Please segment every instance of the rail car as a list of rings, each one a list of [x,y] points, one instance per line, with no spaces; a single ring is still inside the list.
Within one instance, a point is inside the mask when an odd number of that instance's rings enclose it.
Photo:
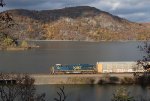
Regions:
[[[96,66],[91,64],[77,64],[67,65],[57,64],[51,67],[51,74],[93,74],[97,73],[96,68]]]

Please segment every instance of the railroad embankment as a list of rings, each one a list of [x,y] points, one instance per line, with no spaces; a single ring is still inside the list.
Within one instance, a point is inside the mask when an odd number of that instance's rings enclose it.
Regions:
[[[57,75],[50,75],[40,74],[42,75],[36,74],[32,74],[31,77],[33,77],[35,79],[35,83],[36,85],[49,84],[134,84],[136,79],[135,80],[135,75],[134,77],[133,73],[126,73],[114,74],[110,73],[112,74],[65,74],[59,75],[61,74]]]
[[[17,78],[14,77],[20,77],[24,75],[28,75],[32,78],[33,78],[35,82],[34,83],[35,85],[39,85],[56,84],[102,84],[100,85],[105,84],[129,84],[127,85],[135,84],[146,85],[150,85],[150,73],[146,72],[148,73],[113,73],[89,74],[59,74],[55,75],[49,74],[15,74],[11,73],[9,74],[5,74],[9,77],[3,78],[1,78],[1,81],[4,82],[9,83],[16,82]]]

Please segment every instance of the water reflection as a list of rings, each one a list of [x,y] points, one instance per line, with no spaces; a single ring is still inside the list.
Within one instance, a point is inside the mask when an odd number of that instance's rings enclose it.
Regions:
[[[78,100],[83,101],[111,101],[112,96],[116,89],[121,88],[125,88],[130,92],[131,96],[134,96],[136,98],[140,98],[141,96],[147,99],[150,98],[150,90],[148,89],[143,89],[141,86],[135,85],[128,86],[130,85],[123,86],[119,85],[120,86],[116,85],[92,85],[94,86],[88,85],[43,85],[41,86],[36,87],[38,88],[38,92],[46,92],[46,99],[50,101],[53,101],[53,98],[58,96],[57,95],[58,87],[62,87],[63,86],[65,87],[65,91],[68,96],[67,101],[80,101]]]

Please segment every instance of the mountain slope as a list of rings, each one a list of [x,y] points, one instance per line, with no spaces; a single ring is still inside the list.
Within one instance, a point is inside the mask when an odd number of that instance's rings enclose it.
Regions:
[[[73,7],[61,9],[53,10],[33,11],[21,9],[11,10],[4,12],[3,11],[0,15],[6,13],[6,12],[11,13],[12,16],[15,21],[18,25],[15,28],[11,29],[5,29],[4,32],[9,34],[9,35],[17,38],[18,39],[39,39],[60,40],[86,40],[90,41],[109,40],[136,40],[134,39],[143,40],[149,38],[150,38],[150,32],[149,28],[146,24],[142,24],[131,22],[125,19],[120,18],[109,13],[100,10],[93,7],[85,6],[79,6],[77,7]]]

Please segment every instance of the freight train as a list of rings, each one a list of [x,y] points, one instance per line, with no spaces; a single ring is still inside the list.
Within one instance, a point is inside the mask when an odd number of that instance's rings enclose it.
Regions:
[[[50,72],[51,70],[51,74],[92,74],[97,73],[96,66],[92,64],[75,64],[67,65],[57,64],[53,66],[52,65]]]
[[[81,74],[88,74],[103,73],[129,73],[140,72],[144,72],[144,70],[142,66],[138,67],[137,68],[136,62],[129,62],[123,61],[125,62],[97,62],[96,65],[90,64],[73,64],[67,65],[57,64],[51,67],[51,74],[78,74],[76,73]]]

